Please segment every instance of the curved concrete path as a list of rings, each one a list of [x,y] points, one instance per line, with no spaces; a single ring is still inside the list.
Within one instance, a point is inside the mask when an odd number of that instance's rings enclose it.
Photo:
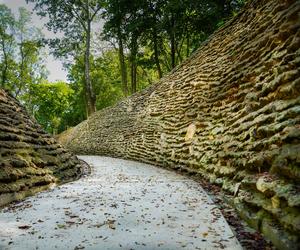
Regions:
[[[0,249],[102,249],[161,249],[165,250],[186,249],[242,249],[229,226],[219,211],[199,184],[187,178],[172,172],[146,164],[104,157],[92,156],[81,156],[85,161],[92,165],[92,174],[77,181],[40,193],[21,202],[4,209],[0,212]]]

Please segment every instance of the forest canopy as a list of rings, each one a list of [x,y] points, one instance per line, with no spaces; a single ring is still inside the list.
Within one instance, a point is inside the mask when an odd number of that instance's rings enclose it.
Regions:
[[[4,4],[0,4],[0,43],[1,87],[7,90],[23,104],[27,109],[46,130],[51,133],[59,133],[79,123],[94,112],[114,104],[123,98],[141,90],[161,78],[193,53],[212,32],[222,25],[243,6],[245,0],[199,0],[195,1],[183,0],[34,0],[25,0],[34,4],[34,12],[42,17],[46,17],[46,28],[58,36],[46,39],[41,30],[33,26],[31,19],[31,13],[24,8],[20,8],[18,15],[14,15],[12,11]],[[47,77],[48,73],[45,64],[47,47],[56,58],[63,60],[68,74],[68,81],[48,82]]]

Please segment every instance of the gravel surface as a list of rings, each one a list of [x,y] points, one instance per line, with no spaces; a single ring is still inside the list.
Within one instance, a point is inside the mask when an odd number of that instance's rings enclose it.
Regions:
[[[92,168],[91,174],[79,180],[40,193],[21,202],[14,203],[0,211],[0,249],[145,249],[162,249],[166,250],[185,249],[242,249],[240,245],[220,211],[198,183],[186,177],[167,170],[136,162],[105,157],[93,156],[81,156],[80,158],[90,164]]]

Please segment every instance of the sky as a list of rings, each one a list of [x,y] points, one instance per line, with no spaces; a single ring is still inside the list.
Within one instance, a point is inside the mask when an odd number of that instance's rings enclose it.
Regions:
[[[67,72],[63,70],[62,62],[61,61],[56,59],[51,55],[49,55],[46,61],[46,65],[47,69],[49,72],[48,80],[52,82],[53,81],[60,80],[67,81]],[[20,7],[24,7],[28,10],[32,12],[33,10],[34,5],[32,3],[28,4],[27,4],[25,0],[0,0],[0,4],[4,4],[12,10],[15,15],[17,15],[19,6]],[[32,25],[41,29],[44,34],[46,38],[53,38],[54,34],[46,29],[44,26],[46,19],[42,19],[34,13],[32,15]]]

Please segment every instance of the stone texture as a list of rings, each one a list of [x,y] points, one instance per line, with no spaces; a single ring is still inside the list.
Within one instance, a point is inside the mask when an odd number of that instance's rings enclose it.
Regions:
[[[299,246],[300,218],[300,197],[299,192],[300,168],[300,48],[300,2],[291,0],[255,0],[249,2],[243,11],[211,36],[196,53],[159,82],[121,102],[115,106],[96,113],[76,127],[65,132],[61,137],[62,142],[74,152],[82,154],[94,154],[128,158],[162,166],[185,169],[221,185],[223,189],[235,195],[234,204],[244,218],[270,238],[278,248],[295,249]]]
[[[81,173],[81,166],[80,161],[75,156],[68,152],[49,135],[43,131],[39,125],[32,119],[28,115],[25,109],[12,97],[4,91],[0,89],[0,207],[12,201],[21,199],[27,196],[48,188],[50,185],[61,182],[65,182],[77,178]]]

